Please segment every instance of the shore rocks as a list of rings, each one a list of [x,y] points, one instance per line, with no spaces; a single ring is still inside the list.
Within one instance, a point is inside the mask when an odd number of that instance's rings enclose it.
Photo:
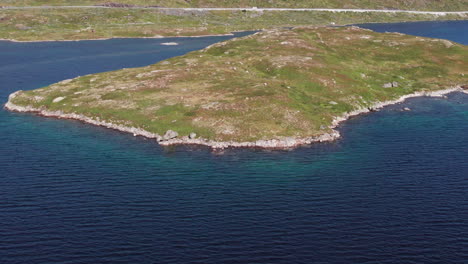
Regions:
[[[168,140],[178,137],[178,133],[172,130],[169,130],[164,134],[163,139],[164,140]]]
[[[231,147],[250,147],[280,149],[287,149],[309,144],[316,142],[329,142],[337,139],[341,136],[338,131],[334,129],[342,122],[353,116],[369,112],[369,109],[379,109],[387,105],[400,103],[409,98],[423,96],[439,97],[452,92],[467,92],[466,87],[458,86],[442,90],[432,91],[421,91],[406,95],[394,100],[375,103],[371,106],[357,109],[334,118],[330,127],[331,131],[314,137],[299,138],[289,137],[266,140],[260,140],[253,142],[216,141],[200,138],[193,138],[197,136],[193,132],[188,136],[178,137],[178,133],[172,130],[168,130],[163,137],[140,128],[132,127],[116,124],[102,120],[96,119],[73,113],[64,113],[61,111],[51,111],[30,106],[22,106],[16,105],[11,101],[23,91],[20,91],[10,94],[9,99],[4,107],[10,111],[25,112],[32,112],[44,116],[78,120],[91,124],[105,127],[133,134],[133,135],[156,139],[161,145],[165,146],[181,144],[185,145],[188,144],[209,146],[213,149],[223,149]]]

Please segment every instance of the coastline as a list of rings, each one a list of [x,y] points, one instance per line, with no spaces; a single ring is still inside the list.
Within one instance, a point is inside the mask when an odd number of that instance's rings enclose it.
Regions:
[[[183,36],[165,36],[159,35],[151,37],[112,37],[106,38],[84,39],[76,39],[54,40],[22,40],[8,39],[0,38],[0,41],[5,41],[17,43],[29,43],[52,42],[68,42],[91,41],[99,41],[103,40],[120,39],[154,39],[177,38],[198,38],[209,37],[228,36],[232,36],[236,35],[233,33],[244,32],[248,32],[246,31],[232,31],[234,32],[223,34],[209,34],[205,35]]]
[[[10,111],[26,113],[34,113],[42,116],[63,119],[71,119],[124,132],[133,134],[135,136],[142,136],[147,138],[154,139],[162,146],[181,145],[201,145],[210,147],[214,149],[239,148],[245,147],[249,148],[282,149],[295,148],[304,145],[308,145],[317,142],[330,142],[338,139],[342,136],[336,129],[340,124],[352,117],[380,109],[386,106],[401,103],[410,98],[419,97],[442,97],[447,94],[454,92],[462,92],[468,94],[468,90],[459,85],[451,88],[433,91],[420,91],[410,94],[404,95],[394,100],[379,102],[367,107],[363,107],[334,118],[329,128],[331,132],[322,134],[318,136],[300,138],[286,137],[277,139],[263,140],[259,140],[252,142],[216,141],[201,138],[191,139],[185,136],[183,137],[162,141],[163,137],[158,134],[152,133],[141,128],[131,127],[115,124],[104,120],[95,119],[82,115],[74,113],[64,113],[61,111],[51,111],[29,106],[20,106],[16,105],[11,102],[21,90],[10,94],[8,101],[3,107]]]

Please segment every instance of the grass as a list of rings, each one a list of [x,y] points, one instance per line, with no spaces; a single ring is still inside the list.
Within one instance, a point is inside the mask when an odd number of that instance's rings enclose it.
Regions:
[[[434,15],[377,13],[360,13],[306,12],[302,11],[280,12],[262,12],[222,11],[200,12],[168,12],[151,9],[138,10],[134,9],[52,9],[0,10],[0,39],[11,39],[23,41],[54,40],[70,40],[124,37],[186,36],[214,34],[225,34],[234,31],[240,31],[310,25],[328,25],[332,23],[339,25],[356,23],[434,20],[447,20],[466,19],[465,16],[457,15],[435,16]]]
[[[143,128],[151,132],[162,134],[171,129],[185,135],[194,132],[205,138],[216,140],[250,141],[286,137],[304,137],[318,135],[327,130],[333,118],[360,107],[366,107],[378,101],[389,100],[417,91],[442,89],[457,85],[467,84],[468,47],[458,44],[448,45],[445,41],[388,33],[378,33],[353,27],[336,28],[326,27],[301,27],[290,30],[270,30],[250,36],[216,44],[209,48],[146,67],[94,74],[77,78],[68,83],[59,83],[37,90],[22,92],[13,99],[13,103],[72,113],[77,113],[118,123]],[[396,81],[401,85],[393,88],[383,88],[383,83]],[[66,97],[63,101],[52,103],[59,96]]]

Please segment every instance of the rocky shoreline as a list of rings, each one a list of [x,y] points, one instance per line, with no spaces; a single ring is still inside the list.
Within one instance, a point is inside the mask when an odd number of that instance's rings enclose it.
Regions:
[[[115,124],[104,120],[94,119],[83,115],[72,113],[65,113],[61,111],[53,111],[27,106],[20,106],[16,105],[11,102],[16,96],[19,91],[11,94],[8,101],[4,107],[8,110],[18,112],[24,112],[35,113],[42,116],[59,118],[64,119],[72,119],[95,125],[113,129],[123,132],[130,133],[136,136],[142,136],[147,138],[154,139],[161,145],[165,146],[176,145],[202,145],[210,147],[213,149],[238,148],[242,147],[255,148],[280,149],[294,148],[303,145],[307,145],[316,142],[327,142],[337,140],[340,136],[339,132],[335,129],[341,122],[345,121],[351,117],[377,110],[389,105],[401,103],[409,98],[425,96],[432,97],[440,97],[453,92],[463,92],[468,94],[468,91],[465,86],[459,86],[435,91],[422,91],[402,96],[398,99],[381,102],[346,113],[341,116],[334,118],[330,127],[332,131],[315,137],[297,138],[289,137],[267,140],[258,140],[254,142],[242,142],[228,141],[224,142],[216,141],[200,138],[191,138],[187,136],[169,139],[166,140],[164,136],[146,131],[144,129]]]

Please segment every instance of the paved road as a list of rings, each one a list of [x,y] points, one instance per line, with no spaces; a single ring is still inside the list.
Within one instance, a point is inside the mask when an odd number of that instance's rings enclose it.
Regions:
[[[171,10],[194,11],[241,11],[243,10],[255,12],[272,11],[298,11],[315,12],[319,11],[326,12],[351,12],[362,13],[366,12],[389,13],[401,13],[420,14],[439,15],[443,16],[451,14],[462,15],[468,15],[468,11],[452,11],[448,12],[428,11],[395,10],[366,9],[339,9],[317,8],[176,8],[154,7],[126,7],[124,8],[137,9],[148,9]],[[120,8],[118,7],[94,6],[26,6],[24,7],[4,7],[1,9],[11,9],[15,10],[22,9],[70,9],[79,8],[88,9],[92,8],[96,9],[113,8]]]

